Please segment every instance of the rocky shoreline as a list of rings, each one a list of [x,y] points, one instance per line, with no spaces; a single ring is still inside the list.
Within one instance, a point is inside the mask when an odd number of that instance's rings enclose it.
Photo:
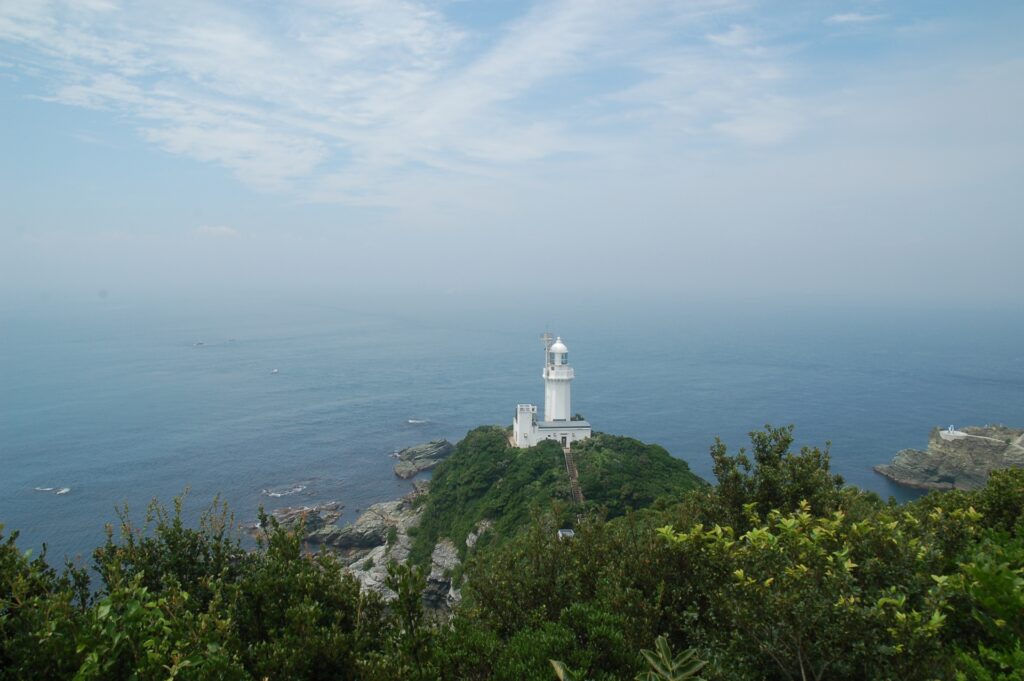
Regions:
[[[411,491],[400,499],[376,503],[363,510],[355,521],[345,525],[337,525],[344,507],[340,502],[332,501],[310,506],[301,506],[276,509],[269,514],[282,526],[295,531],[302,526],[306,545],[312,551],[334,553],[365,590],[380,594],[388,601],[397,595],[386,586],[388,565],[392,562],[404,565],[408,560],[413,542],[410,532],[419,525],[424,507],[424,498],[429,492],[429,481],[415,481]],[[459,589],[452,582],[452,575],[461,564],[458,547],[449,539],[443,539],[434,546],[424,598],[424,606],[435,614],[446,615],[461,599]],[[395,466],[395,474],[402,479],[409,479],[421,472],[432,468],[454,451],[454,446],[445,439],[405,448],[396,454],[399,461]],[[490,529],[490,523],[484,520],[466,539],[467,548],[472,549],[480,535]],[[252,532],[260,532],[257,525]]]
[[[922,489],[951,489],[972,490],[982,487],[993,470],[1015,467],[1024,467],[1024,430],[997,425],[987,425],[948,429],[933,428],[930,434],[927,450],[903,449],[896,454],[890,464],[874,466],[875,471],[901,485]]]

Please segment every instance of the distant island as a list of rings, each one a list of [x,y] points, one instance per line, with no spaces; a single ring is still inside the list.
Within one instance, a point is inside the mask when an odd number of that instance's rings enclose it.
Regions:
[[[991,472],[999,469],[1024,467],[1024,430],[997,425],[941,428],[936,427],[931,431],[927,450],[903,449],[896,454],[890,464],[874,466],[875,471],[899,484],[922,489],[950,489],[973,490],[984,486]]]

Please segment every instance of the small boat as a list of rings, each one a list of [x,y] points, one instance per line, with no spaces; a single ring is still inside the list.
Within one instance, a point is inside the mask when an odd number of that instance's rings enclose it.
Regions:
[[[271,371],[271,374],[278,374],[280,370],[276,369],[276,368]]]

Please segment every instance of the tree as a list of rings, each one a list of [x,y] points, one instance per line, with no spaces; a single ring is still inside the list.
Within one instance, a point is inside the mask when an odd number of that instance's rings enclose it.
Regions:
[[[776,428],[766,424],[764,431],[750,432],[753,458],[752,463],[743,447],[737,455],[729,455],[725,444],[717,437],[710,453],[714,463],[714,474],[719,484],[710,497],[721,514],[718,520],[738,529],[745,528],[749,515],[744,509],[750,503],[756,504],[756,509],[762,517],[771,510],[794,511],[805,501],[815,515],[826,515],[839,508],[844,479],[830,472],[829,442],[823,450],[816,447],[802,447],[798,453],[791,452],[794,426]]]

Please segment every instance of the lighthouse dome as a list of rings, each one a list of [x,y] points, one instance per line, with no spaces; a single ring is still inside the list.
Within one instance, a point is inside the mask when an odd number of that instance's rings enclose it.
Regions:
[[[560,337],[556,339],[555,343],[550,346],[549,352],[554,353],[559,353],[566,354],[568,351],[566,346]]]

